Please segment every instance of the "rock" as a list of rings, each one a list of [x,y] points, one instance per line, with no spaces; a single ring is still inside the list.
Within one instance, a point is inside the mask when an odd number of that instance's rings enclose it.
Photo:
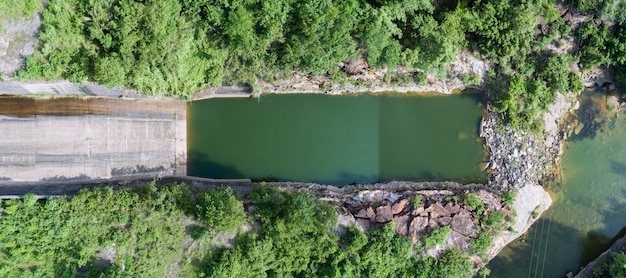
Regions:
[[[393,218],[395,225],[395,230],[399,235],[404,236],[408,236],[409,234],[409,215],[405,215],[403,216],[395,217]]]
[[[442,203],[436,203],[430,206],[431,210],[430,215],[431,218],[437,218],[441,217],[450,216],[450,213],[440,204]]]
[[[375,214],[374,210],[370,207],[369,207],[365,209],[361,209],[355,216],[357,218],[363,218],[370,219],[374,219],[375,215]]]
[[[376,222],[381,223],[385,223],[391,221],[393,217],[393,214],[390,206],[388,205],[384,205],[386,206],[381,206],[376,209],[375,223]]]
[[[371,227],[371,221],[367,219],[359,218],[356,219],[356,224],[360,227],[362,231],[368,231]]]
[[[407,209],[408,209],[409,200],[407,199],[402,199],[400,200],[392,206],[392,212],[394,215],[398,214]]]
[[[445,243],[447,248],[451,248],[455,247],[462,251],[462,252],[468,249],[471,243],[471,239],[453,230],[451,231],[450,231],[446,239],[446,243]]]
[[[439,225],[435,219],[430,219],[428,222],[428,226],[431,231],[437,230],[439,227]]]
[[[424,215],[420,215],[424,212],[424,207],[420,207],[415,209],[410,213],[414,216],[422,216]]]
[[[422,232],[423,232],[425,228],[428,224],[428,218],[426,217],[414,217],[409,226],[409,234],[411,237],[413,241],[413,243],[416,243],[419,238],[418,235]]]
[[[471,216],[470,212],[466,210],[462,210],[452,218],[450,225],[451,229],[465,236],[475,236],[476,232],[476,229]]]
[[[442,217],[434,220],[441,226],[445,226],[450,224],[452,220],[452,217],[448,217],[450,216],[446,217]]]
[[[453,204],[452,202],[448,202],[445,206],[444,208],[452,215],[456,214],[457,213],[461,210],[461,208],[459,204]]]

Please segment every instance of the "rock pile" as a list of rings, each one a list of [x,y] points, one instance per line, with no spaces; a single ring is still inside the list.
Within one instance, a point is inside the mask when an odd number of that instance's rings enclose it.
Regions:
[[[489,116],[485,117],[481,123],[481,132],[480,136],[485,139],[485,143],[489,150],[489,162],[486,166],[491,172],[488,184],[491,188],[498,190],[502,192],[517,189],[527,184],[539,184],[546,174],[553,173],[552,169],[556,166],[556,162],[561,151],[561,143],[565,135],[556,132],[539,136],[532,134],[522,134],[510,128],[499,128],[496,123],[497,113],[493,112]]]
[[[468,192],[453,192],[449,190],[430,190],[408,191],[401,193],[392,193],[382,194],[383,191],[377,190],[370,191],[367,190],[354,194],[353,199],[370,201],[359,203],[348,201],[343,203],[344,207],[350,213],[358,227],[366,231],[372,228],[380,227],[393,221],[396,232],[400,235],[411,237],[413,244],[418,244],[423,237],[444,226],[449,226],[451,230],[447,237],[444,245],[429,253],[436,256],[439,251],[455,247],[463,251],[468,250],[472,238],[478,237],[478,231],[483,228],[477,211],[460,201],[459,197]],[[477,194],[485,204],[485,215],[493,211],[504,209],[507,216],[510,212],[501,205],[499,197],[485,191],[478,191]]]

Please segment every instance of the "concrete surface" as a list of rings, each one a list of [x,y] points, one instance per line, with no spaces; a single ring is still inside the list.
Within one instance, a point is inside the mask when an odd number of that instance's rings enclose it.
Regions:
[[[46,183],[123,178],[144,178],[186,174],[186,103],[175,101],[136,100],[96,98],[79,99],[75,98],[37,99],[26,98],[0,97],[0,187],[25,182],[42,182]]]

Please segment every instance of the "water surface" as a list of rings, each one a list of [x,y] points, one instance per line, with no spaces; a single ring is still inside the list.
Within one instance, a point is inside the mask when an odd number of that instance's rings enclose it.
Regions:
[[[188,111],[188,146],[189,152],[188,171],[190,175],[218,178],[250,178],[259,180],[308,181],[339,185],[351,183],[397,180],[442,180],[483,181],[485,177],[479,166],[486,158],[478,132],[482,111],[481,95],[475,92],[452,95],[432,95],[402,94],[330,96],[317,94],[287,95],[268,95],[259,100],[238,98],[210,99],[192,102]]]

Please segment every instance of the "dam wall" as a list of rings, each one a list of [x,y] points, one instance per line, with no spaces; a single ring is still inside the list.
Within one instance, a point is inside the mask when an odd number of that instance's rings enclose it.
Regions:
[[[181,101],[167,100],[134,99],[103,97],[70,97],[64,96],[39,98],[3,95],[0,98],[0,186],[17,185],[26,182],[32,184],[51,185],[72,182],[86,182],[105,179],[147,178],[186,175],[187,148],[186,143],[186,103]]]

